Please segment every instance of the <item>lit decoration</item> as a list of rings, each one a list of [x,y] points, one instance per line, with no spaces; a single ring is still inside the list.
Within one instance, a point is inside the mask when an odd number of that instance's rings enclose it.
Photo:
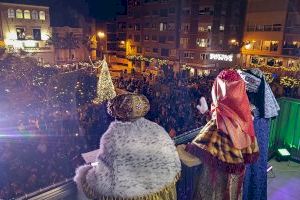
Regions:
[[[171,61],[163,59],[149,58],[144,57],[141,55],[136,55],[138,56],[132,55],[128,55],[127,58],[128,60],[135,61],[142,61],[151,63],[155,61],[156,60],[159,65],[166,65]]]
[[[284,86],[285,87],[293,88],[298,87],[300,87],[300,80],[296,79],[292,77],[284,76],[286,77],[281,77],[280,80],[280,84]]]
[[[102,63],[102,68],[100,74],[98,83],[97,88],[97,96],[95,100],[93,102],[97,104],[99,104],[105,101],[112,99],[116,96],[116,94],[112,80],[110,74],[109,69],[104,57],[104,59]]]
[[[218,54],[210,53],[209,55],[211,56],[209,57],[211,61],[212,60],[225,61],[232,62],[233,60],[233,56],[232,54],[228,55],[224,54]]]
[[[271,73],[264,73],[266,81],[269,83],[272,83],[274,79],[273,74]]]

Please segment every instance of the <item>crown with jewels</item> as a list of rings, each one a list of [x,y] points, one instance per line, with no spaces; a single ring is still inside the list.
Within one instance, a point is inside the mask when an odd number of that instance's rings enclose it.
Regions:
[[[131,94],[124,94],[116,96],[116,97],[108,102],[108,113],[113,117],[119,120],[124,121],[129,121],[143,117],[147,114],[150,109],[150,105],[148,99],[143,95],[129,93]]]

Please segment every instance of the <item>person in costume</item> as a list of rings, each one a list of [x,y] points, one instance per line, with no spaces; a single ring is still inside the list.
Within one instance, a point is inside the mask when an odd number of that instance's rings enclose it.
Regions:
[[[181,169],[181,163],[173,141],[165,130],[159,125],[144,118],[150,108],[149,103],[146,97],[142,95],[132,94],[122,94],[109,101],[108,107],[108,111],[116,120],[111,123],[108,129],[102,137],[100,143],[100,149],[96,166],[85,165],[78,168],[74,179],[77,184],[79,192],[79,199],[95,199],[116,200],[120,199],[125,200],[143,199],[148,200],[177,200],[176,189],[176,185]]]
[[[233,70],[224,70],[216,77],[212,90],[211,119],[203,128],[193,141],[184,148],[187,152],[197,157],[201,160],[203,166],[199,176],[199,179],[194,197],[195,200],[224,200],[228,199],[233,200],[242,198],[242,186],[244,178],[245,165],[254,161],[258,158],[259,151],[255,135],[249,101],[247,96],[244,82],[238,73]]]
[[[246,83],[246,87],[248,96],[253,109],[254,121],[254,127],[260,151],[260,154],[257,162],[250,165],[247,165],[246,169],[245,178],[243,186],[243,200],[267,200],[267,178],[268,156],[268,148],[270,129],[270,118],[276,117],[280,108],[277,102],[269,85],[266,81],[264,76],[261,70],[257,69],[252,69],[245,71],[239,70],[238,72]]]

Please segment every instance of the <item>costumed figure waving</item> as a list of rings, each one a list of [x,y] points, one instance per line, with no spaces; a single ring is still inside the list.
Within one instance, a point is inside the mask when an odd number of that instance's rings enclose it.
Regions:
[[[192,142],[185,147],[186,151],[200,159],[203,164],[196,190],[194,197],[195,200],[223,200],[227,199],[233,200],[242,198],[242,187],[244,176],[245,164],[253,162],[257,159],[259,151],[255,135],[249,101],[247,96],[244,82],[236,71],[232,70],[224,70],[216,77],[212,90],[212,98],[213,102],[211,108],[211,119],[204,127]]]
[[[180,160],[173,141],[162,127],[144,118],[149,110],[149,103],[146,97],[142,95],[132,94],[124,94],[116,97],[108,102],[108,113],[117,119],[111,123],[108,129],[101,139],[100,144],[100,150],[97,159],[97,166],[84,165],[77,169],[75,179],[78,187],[80,199],[127,200],[143,199],[148,200],[176,200],[176,184],[181,168]]]

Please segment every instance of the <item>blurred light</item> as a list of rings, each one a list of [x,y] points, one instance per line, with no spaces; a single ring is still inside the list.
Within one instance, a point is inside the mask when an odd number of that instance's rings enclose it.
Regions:
[[[232,39],[230,42],[233,44],[234,43],[236,43],[236,39]]]
[[[123,45],[125,44],[125,41],[123,40],[119,42]]]
[[[245,45],[245,49],[249,50],[251,48],[251,44],[250,43]]]
[[[104,38],[105,37],[105,33],[101,31],[99,31],[98,34],[99,38]]]

